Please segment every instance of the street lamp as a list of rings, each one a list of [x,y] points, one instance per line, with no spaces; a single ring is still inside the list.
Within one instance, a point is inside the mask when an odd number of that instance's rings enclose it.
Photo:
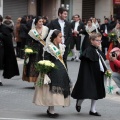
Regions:
[[[69,10],[69,4],[66,4],[66,9]]]
[[[61,4],[61,7],[65,7],[65,5],[63,4]]]
[[[61,4],[61,7],[65,7],[68,11],[69,9],[69,4],[64,5],[66,4]]]

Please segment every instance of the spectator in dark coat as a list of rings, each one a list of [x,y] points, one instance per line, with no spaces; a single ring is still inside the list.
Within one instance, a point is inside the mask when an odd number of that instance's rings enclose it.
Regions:
[[[12,37],[11,32],[13,32],[12,29],[11,29],[8,27],[2,24],[2,20],[3,20],[2,16],[0,14],[0,86],[4,85],[2,83],[2,81],[3,77],[9,79],[17,75],[19,75],[18,65],[16,59],[14,50],[12,42]]]

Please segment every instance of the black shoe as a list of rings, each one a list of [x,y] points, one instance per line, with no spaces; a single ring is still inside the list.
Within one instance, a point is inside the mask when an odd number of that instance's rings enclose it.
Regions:
[[[50,118],[56,118],[60,115],[59,114],[55,113],[54,114],[50,113],[47,109],[47,113]]]
[[[74,61],[75,58],[72,58],[71,61]]]
[[[78,103],[78,99],[76,102],[76,108],[77,112],[80,112],[81,108],[82,107],[77,105]]]
[[[120,94],[117,90],[116,94],[119,95],[120,95]]]
[[[97,112],[94,113],[90,111],[89,114],[90,115],[96,116],[100,116],[102,115]]]
[[[4,83],[0,82],[0,86],[3,86],[3,84]]]

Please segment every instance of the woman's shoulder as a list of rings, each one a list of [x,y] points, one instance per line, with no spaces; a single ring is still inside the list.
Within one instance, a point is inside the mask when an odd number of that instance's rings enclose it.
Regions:
[[[49,28],[47,26],[43,25],[43,31],[44,31],[48,32]]]
[[[43,25],[43,29],[48,30],[49,28],[48,27]]]
[[[43,33],[44,33],[48,34],[49,28],[48,27],[43,25],[43,31],[42,29]],[[45,36],[46,36],[46,35],[45,34]]]

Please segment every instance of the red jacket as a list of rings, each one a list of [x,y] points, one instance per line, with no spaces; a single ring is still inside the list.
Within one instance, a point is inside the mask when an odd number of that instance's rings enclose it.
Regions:
[[[120,73],[120,55],[119,55],[116,60],[112,61],[108,61],[110,62],[110,66],[113,72],[117,72]]]

